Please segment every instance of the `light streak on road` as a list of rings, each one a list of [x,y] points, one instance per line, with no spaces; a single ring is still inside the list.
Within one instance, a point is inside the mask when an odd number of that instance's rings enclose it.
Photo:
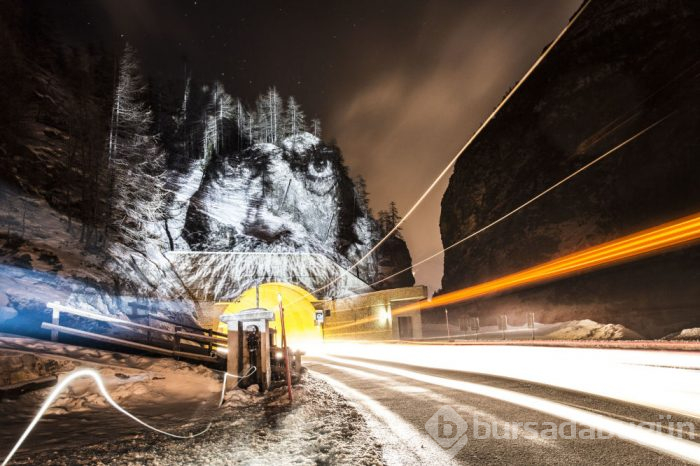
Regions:
[[[608,266],[644,255],[665,250],[700,239],[700,213],[680,219],[562,257],[500,278],[435,297],[431,300],[408,304],[391,310],[394,316],[413,311],[445,306],[528,285],[536,284],[604,266]],[[328,330],[336,330],[371,322],[377,319],[374,315],[351,323],[327,327]]]
[[[571,390],[654,408],[666,412],[671,412],[700,420],[700,352],[688,352],[569,348],[506,346],[491,345],[487,346],[427,345],[370,343],[327,343],[323,352],[316,353],[322,358],[327,355],[358,358],[379,362],[383,362],[509,378]]]
[[[541,265],[491,281],[436,297],[430,302],[422,302],[403,306],[392,311],[394,315],[419,309],[425,309],[455,303],[514,288],[557,278],[577,272],[615,263],[649,253],[674,247],[700,238],[700,213],[668,223],[553,260]]]
[[[377,420],[368,419],[370,426],[374,432],[380,432],[383,443],[382,447],[385,455],[389,455],[389,464],[423,464],[435,462],[447,465],[456,464],[435,442],[424,434],[418,431],[396,414],[377,401],[359,391],[354,389],[335,379],[319,372],[314,372],[314,374],[355,403],[359,403],[367,409]],[[409,461],[407,454],[415,456],[417,460]]]
[[[6,466],[17,451],[56,399],[63,391],[67,387],[76,379],[84,377],[89,377],[93,379],[100,393],[109,404],[118,411],[128,417],[145,427],[159,433],[173,438],[184,439],[194,438],[203,434],[209,430],[211,423],[209,423],[205,429],[199,432],[187,435],[180,435],[161,430],[149,424],[130,413],[123,408],[111,397],[104,384],[102,377],[96,370],[90,369],[80,369],[71,373],[57,385],[44,402],[32,421],[3,461],[2,466]]]
[[[359,367],[410,379],[420,382],[479,395],[537,411],[606,432],[617,437],[665,454],[696,463],[700,463],[700,444],[627,422],[622,421],[583,409],[538,397],[510,390],[449,378],[434,376],[420,372],[367,362],[322,355],[322,358],[335,363]],[[638,388],[627,380],[624,385],[631,394]],[[414,359],[405,353],[401,360],[405,363],[414,364]],[[648,370],[651,368],[647,367],[639,370]],[[377,355],[375,346],[373,354]],[[571,359],[567,362],[571,366]]]

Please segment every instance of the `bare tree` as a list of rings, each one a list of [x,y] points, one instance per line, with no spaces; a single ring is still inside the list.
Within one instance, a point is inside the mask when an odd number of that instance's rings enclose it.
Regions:
[[[313,118],[311,122],[312,131],[313,135],[319,138],[321,138],[321,132],[322,132],[320,119],[316,118]]]
[[[257,129],[256,142],[264,142],[277,144],[282,135],[282,116],[284,107],[276,88],[272,87],[264,94],[259,96],[256,103],[257,112],[256,127]]]
[[[255,142],[262,142],[267,143],[272,141],[272,135],[271,137],[272,127],[268,105],[268,100],[264,95],[260,95],[256,102],[255,122],[253,135]]]
[[[219,153],[223,150],[225,134],[230,122],[234,119],[235,112],[234,103],[232,97],[226,93],[221,83],[217,82],[213,87],[211,93],[210,100],[205,111],[204,119],[203,152],[207,160],[212,152]]]
[[[287,102],[287,107],[285,113],[283,132],[285,136],[295,136],[299,133],[305,130],[305,116],[299,105],[294,97],[290,96]]]

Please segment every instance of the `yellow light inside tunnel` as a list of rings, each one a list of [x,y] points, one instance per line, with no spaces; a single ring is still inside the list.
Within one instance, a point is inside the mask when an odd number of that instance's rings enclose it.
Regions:
[[[294,349],[304,349],[309,346],[318,344],[322,342],[321,328],[315,324],[315,309],[312,303],[317,300],[307,291],[295,285],[284,283],[265,283],[258,287],[259,296],[256,300],[256,287],[246,290],[236,301],[220,304],[227,304],[222,314],[235,314],[248,309],[258,307],[273,311],[275,315],[275,321],[270,323],[270,327],[276,330],[276,344],[281,346],[281,325],[279,311],[279,303],[284,306],[286,332],[289,346]],[[227,333],[227,325],[220,322],[218,328],[219,332]]]

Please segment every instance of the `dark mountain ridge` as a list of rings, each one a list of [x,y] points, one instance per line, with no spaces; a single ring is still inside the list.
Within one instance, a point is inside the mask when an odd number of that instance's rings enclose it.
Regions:
[[[505,275],[569,253],[700,211],[699,157],[700,141],[699,79],[700,11],[697,3],[616,1],[593,1],[550,54],[458,161],[442,201],[441,236],[445,247],[512,210],[587,163],[651,125],[657,125],[604,160],[501,223],[446,253],[443,290],[450,291]],[[700,246],[690,246],[684,249],[546,284],[456,306],[461,314],[479,315],[489,321],[504,312],[517,321],[523,321],[525,312],[534,311],[541,322],[588,318],[604,322],[621,323],[648,336],[660,336],[680,328],[700,325],[700,288],[692,285],[700,275]]]

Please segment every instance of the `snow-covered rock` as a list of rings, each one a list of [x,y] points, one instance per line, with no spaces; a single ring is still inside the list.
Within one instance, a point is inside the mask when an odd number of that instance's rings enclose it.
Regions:
[[[206,289],[218,296],[231,297],[252,283],[270,279],[289,280],[312,289],[337,278],[346,268],[369,251],[379,238],[377,222],[368,214],[337,148],[306,131],[302,111],[288,100],[297,113],[291,127],[282,101],[272,89],[259,104],[264,114],[247,109],[218,83],[204,86],[188,77],[180,89],[153,83],[158,106],[133,92],[134,104],[154,119],[154,128],[141,128],[140,135],[149,138],[154,153],[163,154],[163,164],[154,164],[145,174],[128,168],[136,159],[114,165],[114,119],[110,127],[112,80],[86,90],[75,85],[76,80],[63,78],[55,65],[64,59],[59,55],[34,56],[32,48],[19,47],[8,59],[11,65],[25,65],[32,98],[27,98],[16,128],[0,146],[0,156],[6,165],[7,187],[1,185],[0,234],[0,301],[2,330],[38,336],[45,333],[38,325],[47,318],[46,302],[58,301],[83,309],[125,318],[133,300],[191,324],[197,307],[190,289]],[[376,277],[379,259],[373,253],[355,272],[360,276],[345,276],[327,291],[362,289]],[[167,253],[173,251],[235,253],[236,260],[203,258],[194,261],[212,272],[198,269],[191,275],[182,277],[178,271],[191,270],[190,262],[173,264]],[[135,189],[121,189],[127,179],[139,188],[150,182],[156,192],[153,197],[129,195]],[[265,253],[266,260],[240,260],[239,253]],[[78,109],[82,111],[78,130],[65,124]],[[121,183],[111,183],[117,166],[121,167]],[[95,151],[87,160],[67,154]],[[100,141],[108,142],[109,151],[95,150]],[[207,277],[222,277],[219,283],[204,282]],[[97,57],[84,57],[96,61],[85,69],[99,67]],[[99,79],[99,73],[89,72],[86,78]],[[319,123],[313,122],[314,134],[320,134]],[[231,280],[244,270],[248,277]]]
[[[663,339],[668,340],[683,340],[685,341],[700,340],[700,328],[688,328],[682,330],[678,332],[673,333],[663,338]]]
[[[555,330],[545,335],[544,338],[558,340],[640,340],[644,338],[637,333],[619,324],[603,324],[587,319],[582,320],[566,322]]]
[[[193,254],[174,255],[178,272],[188,284],[210,297],[232,297],[259,281],[291,281],[312,290],[333,280],[355,261],[367,253],[379,238],[377,222],[360,207],[352,180],[347,175],[337,148],[325,145],[316,137],[307,132],[283,140],[281,144],[259,143],[226,157],[214,158],[207,170],[209,175],[189,202],[189,209],[182,233],[189,250],[205,253],[197,257]],[[366,283],[372,281],[377,269],[375,255],[370,255],[356,273],[359,277],[348,274],[329,290],[346,293],[350,289],[366,289]],[[206,254],[213,253],[235,253],[230,256]]]
[[[321,142],[319,138],[307,132],[301,132],[296,135],[288,137],[283,140],[282,145],[287,151],[296,152],[307,152],[314,147],[319,145]]]

